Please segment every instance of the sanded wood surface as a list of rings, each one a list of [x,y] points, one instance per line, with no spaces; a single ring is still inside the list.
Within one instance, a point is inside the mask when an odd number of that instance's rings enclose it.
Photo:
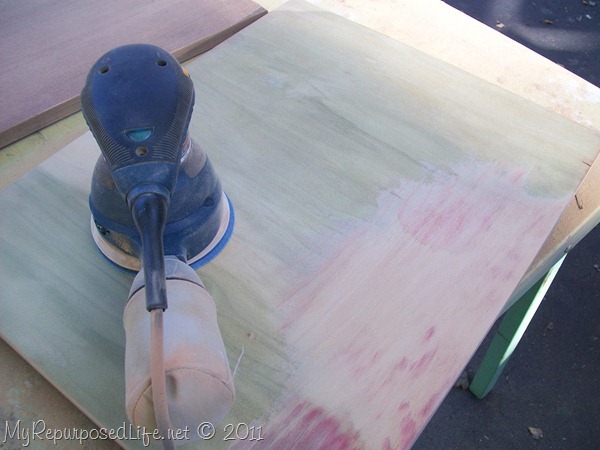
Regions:
[[[174,54],[182,62],[213,47],[265,13],[265,10],[250,0],[154,0],[108,0],[99,2],[93,0],[31,1],[7,0],[0,2],[0,84],[2,91],[0,98],[0,148],[65,117],[79,109],[79,94],[90,66],[105,52],[119,45],[142,42],[155,44]]]
[[[232,366],[242,354],[236,376],[237,401],[226,422],[261,426],[263,441],[237,440],[235,448],[405,448],[413,442],[479,344],[538,251],[600,149],[600,135],[448,65],[337,16],[295,2],[269,14],[188,65],[198,96],[190,132],[209,154],[234,205],[237,220],[233,238],[220,256],[198,272],[216,301],[219,321]],[[124,422],[123,337],[121,317],[131,278],[108,265],[98,254],[89,233],[87,198],[92,167],[99,152],[88,132],[0,194],[0,332],[6,340],[99,424],[116,428]],[[222,428],[211,441],[189,444],[189,448],[228,447]],[[142,441],[127,440],[126,447],[143,448]]]

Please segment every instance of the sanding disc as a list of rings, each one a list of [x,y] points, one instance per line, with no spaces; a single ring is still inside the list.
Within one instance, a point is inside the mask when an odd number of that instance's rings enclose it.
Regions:
[[[222,197],[220,211],[221,215],[220,226],[212,241],[204,250],[194,257],[189,259],[187,263],[193,268],[196,269],[206,264],[219,254],[228,242],[232,234],[235,220],[233,206],[228,197],[223,192]]]
[[[188,260],[188,263],[192,268],[197,269],[208,263],[220,253],[229,240],[233,231],[235,220],[233,206],[228,197],[223,192],[220,204],[220,226],[211,243],[201,252]],[[96,227],[93,216],[91,218],[91,232],[95,243],[103,256],[118,267],[126,271],[136,273],[141,269],[140,260],[136,257],[128,254],[104,239]]]

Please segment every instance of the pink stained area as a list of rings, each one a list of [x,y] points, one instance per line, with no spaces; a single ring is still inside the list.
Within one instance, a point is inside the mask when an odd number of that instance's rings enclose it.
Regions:
[[[474,164],[438,174],[433,181],[406,181],[379,194],[376,214],[358,225],[347,225],[348,234],[328,254],[317,268],[307,273],[280,306],[281,326],[298,369],[291,382],[297,394],[336,413],[343,411],[371,448],[406,448],[414,441],[450,388],[525,272],[562,210],[565,200],[538,198],[527,193],[525,173],[520,169],[512,170],[492,164]]]
[[[264,440],[258,441],[238,441],[230,448],[235,449],[255,449],[278,450],[283,449],[296,450],[361,450],[371,447],[361,441],[359,433],[348,423],[326,411],[321,407],[313,405],[305,400],[294,398],[262,429]]]
[[[431,350],[424,354],[416,361],[410,366],[410,370],[412,378],[417,378],[421,376],[425,373],[434,357],[437,352],[437,348]]]
[[[429,342],[435,333],[435,326],[431,326],[426,332],[423,339],[425,343],[426,342]]]

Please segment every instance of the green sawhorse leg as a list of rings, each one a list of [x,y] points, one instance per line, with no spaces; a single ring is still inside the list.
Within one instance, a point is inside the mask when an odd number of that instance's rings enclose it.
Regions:
[[[481,399],[485,397],[493,387],[532,319],[537,309],[548,290],[558,271],[566,255],[565,255],[533,286],[512,306],[508,309],[494,338],[491,343],[479,368],[469,388],[474,395]]]

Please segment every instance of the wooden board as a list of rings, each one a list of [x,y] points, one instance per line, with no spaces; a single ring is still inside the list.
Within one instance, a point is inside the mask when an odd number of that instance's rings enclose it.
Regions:
[[[261,427],[263,441],[237,440],[235,448],[405,448],[411,444],[452,385],[528,267],[600,149],[599,135],[507,92],[383,36],[334,15],[297,2],[269,14],[188,65],[198,93],[191,133],[206,148],[236,209],[236,230],[224,253],[198,272],[216,301],[221,329],[232,366],[242,354],[236,376],[237,400],[226,422]],[[131,278],[110,267],[97,253],[88,231],[87,197],[92,167],[99,152],[88,133],[0,194],[0,334],[100,425],[117,428],[124,422],[123,337],[121,317]],[[213,439],[187,448],[227,448],[222,427]],[[130,440],[121,443],[129,448],[143,448],[142,442]]]
[[[225,0],[108,0],[100,2],[92,0],[65,0],[58,2],[43,0],[24,1],[7,0],[0,3],[0,53],[2,60],[0,71],[0,84],[2,88],[0,99],[0,148],[65,117],[79,110],[79,95],[89,68],[103,53],[119,45],[142,42],[155,44],[175,54],[182,62],[213,47],[267,12],[250,0],[229,1]]]

